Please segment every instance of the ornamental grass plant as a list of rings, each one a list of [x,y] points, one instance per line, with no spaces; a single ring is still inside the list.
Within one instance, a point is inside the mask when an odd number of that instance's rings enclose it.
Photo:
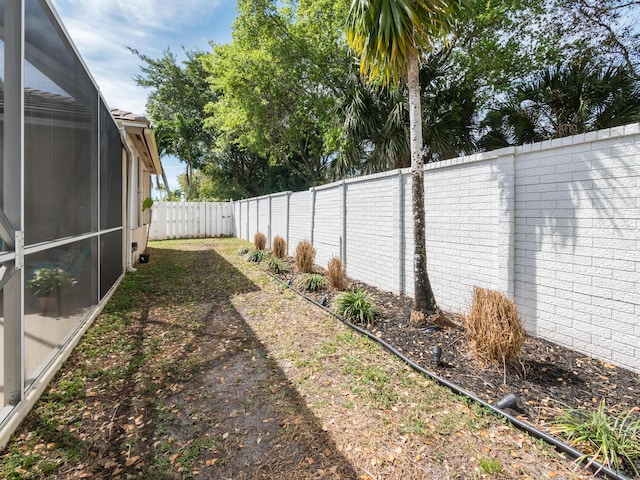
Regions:
[[[262,233],[259,232],[254,235],[254,245],[256,250],[265,250],[267,242],[266,236]]]
[[[251,261],[258,264],[259,263],[263,260],[268,257],[268,252],[264,250],[258,249],[254,250],[252,250],[249,254],[247,258],[248,261]]]
[[[300,242],[297,246],[295,254],[295,265],[299,272],[304,273],[312,273],[315,259],[316,251],[310,242],[305,240]]]
[[[640,420],[632,410],[613,416],[609,414],[603,400],[596,410],[591,410],[568,408],[562,410],[551,427],[553,433],[561,435],[573,445],[585,452],[584,456],[578,459],[579,462],[585,460],[589,455],[594,460],[620,471],[625,465],[633,471],[635,475],[639,474],[636,462],[640,461]]]
[[[296,278],[295,285],[298,289],[306,291],[315,292],[320,290],[326,287],[327,281],[323,275],[315,273],[305,273]]]
[[[371,296],[362,289],[355,291],[349,291],[340,293],[334,300],[334,308],[338,313],[353,323],[362,324],[368,324],[373,322],[378,312]]]
[[[286,267],[282,259],[280,258],[275,257],[271,257],[268,261],[267,266],[268,269],[272,272],[276,274],[280,274],[286,272]]]
[[[275,258],[282,259],[287,255],[287,243],[284,238],[280,236],[276,236],[273,241],[272,250],[272,254]]]
[[[328,281],[330,287],[336,290],[344,290],[346,286],[346,278],[344,269],[341,261],[338,257],[333,257],[328,263]]]
[[[483,365],[503,365],[514,362],[519,355],[525,336],[525,331],[519,317],[516,304],[502,293],[497,291],[474,287],[472,304],[470,312],[463,319],[463,323],[467,331],[468,340],[472,351],[476,360]]]

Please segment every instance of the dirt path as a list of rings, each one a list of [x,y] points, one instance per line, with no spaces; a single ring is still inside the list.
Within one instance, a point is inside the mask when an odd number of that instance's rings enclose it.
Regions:
[[[1,478],[296,479],[363,479],[588,478],[572,472],[572,465],[561,455],[413,372],[370,341],[351,333],[333,318],[281,287],[235,252],[242,241],[228,239],[156,243],[151,251],[151,262],[134,275],[128,275],[120,289],[0,458]]]

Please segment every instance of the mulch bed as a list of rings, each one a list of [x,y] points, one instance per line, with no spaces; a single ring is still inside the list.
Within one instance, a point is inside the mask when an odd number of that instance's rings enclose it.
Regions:
[[[415,363],[491,404],[495,404],[509,393],[517,397],[517,407],[505,409],[511,414],[545,431],[563,407],[595,409],[603,402],[613,415],[632,409],[640,413],[640,375],[542,339],[527,336],[516,364],[483,367],[473,358],[463,327],[439,329],[417,329],[409,326],[412,299],[380,290],[360,282],[350,281],[347,290],[362,288],[372,295],[380,315],[373,324],[363,327],[391,345]],[[319,292],[304,292],[310,297],[329,306],[338,291],[324,290]],[[290,258],[285,260],[289,273],[277,276],[283,281],[295,285],[294,263]],[[434,361],[432,351],[436,344],[443,350],[440,364]],[[448,313],[449,318],[461,325],[461,317]]]

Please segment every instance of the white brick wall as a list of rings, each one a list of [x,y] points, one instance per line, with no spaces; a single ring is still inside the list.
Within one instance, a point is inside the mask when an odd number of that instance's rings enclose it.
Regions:
[[[288,227],[287,213],[288,211],[289,193],[285,192],[282,194],[271,196],[271,237],[269,240],[269,246],[271,246],[275,237],[279,235],[287,241]]]
[[[316,204],[315,215],[313,225],[313,243],[316,250],[316,263],[326,269],[328,261],[333,257],[342,258],[341,250],[343,238],[343,201],[344,183],[337,183],[328,187],[318,188],[314,189],[316,197]]]
[[[294,254],[298,243],[304,240],[311,241],[311,211],[312,207],[311,202],[312,196],[310,191],[292,193],[290,197],[289,224],[289,251],[290,255]]]
[[[255,234],[259,231],[259,218],[258,214],[259,206],[259,200],[251,202],[247,202],[248,213],[246,219],[247,217],[247,225],[246,240],[253,242]]]
[[[346,214],[347,218],[346,233],[346,254],[345,265],[348,276],[365,282],[373,286],[392,291],[398,291],[399,280],[397,276],[400,254],[398,250],[394,250],[399,232],[394,227],[397,216],[397,199],[398,191],[397,176],[392,173],[375,175],[346,182]]]
[[[260,197],[257,199],[258,207],[258,226],[257,231],[264,234],[267,239],[268,245],[270,242],[271,218],[271,199],[268,195],[264,197]],[[253,235],[251,239],[253,242]]]
[[[425,170],[425,194],[428,270],[440,307],[459,312],[467,311],[473,286],[498,289],[515,299],[529,332],[615,364],[640,371],[640,145],[640,124],[429,164]],[[268,197],[239,202],[233,212],[243,217],[234,224],[242,236],[248,229],[251,241],[258,225],[270,225],[272,235],[288,236],[291,255],[300,240],[312,240],[318,252],[316,262],[324,267],[331,256],[342,256],[350,277],[395,293],[413,294],[413,223],[411,207],[411,177],[408,169],[352,179],[297,193],[286,192],[271,197],[271,218],[262,216],[269,206]],[[287,219],[284,199],[289,198]]]
[[[640,256],[638,235],[640,214],[638,195],[640,191],[640,148],[636,125],[629,127],[568,138],[527,147],[517,158],[515,183],[516,193],[515,226],[516,240],[515,263],[516,298],[529,332],[640,372],[640,318],[636,309],[640,303]]]
[[[499,270],[499,207],[500,197],[497,162],[487,156],[479,155],[467,159],[464,163],[452,161],[429,165],[425,177],[425,203],[427,234],[428,273],[440,306],[446,310],[462,311],[468,307],[473,287],[477,285],[495,289],[500,287],[497,274]]]

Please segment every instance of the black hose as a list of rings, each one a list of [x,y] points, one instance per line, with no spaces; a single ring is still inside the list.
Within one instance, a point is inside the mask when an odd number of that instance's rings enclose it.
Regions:
[[[542,440],[575,459],[582,459],[581,463],[592,470],[596,474],[603,474],[614,480],[633,480],[606,465],[602,464],[591,458],[586,457],[583,453],[553,436],[536,428],[525,422],[490,404],[473,394],[422,367],[411,360],[385,341],[377,337],[368,331],[350,322],[321,303],[301,292],[266,270],[267,274],[305,299],[321,308],[347,326],[377,343],[396,356],[413,369],[425,375],[451,390],[455,393],[466,397],[476,402],[508,420],[513,425],[534,437]]]

